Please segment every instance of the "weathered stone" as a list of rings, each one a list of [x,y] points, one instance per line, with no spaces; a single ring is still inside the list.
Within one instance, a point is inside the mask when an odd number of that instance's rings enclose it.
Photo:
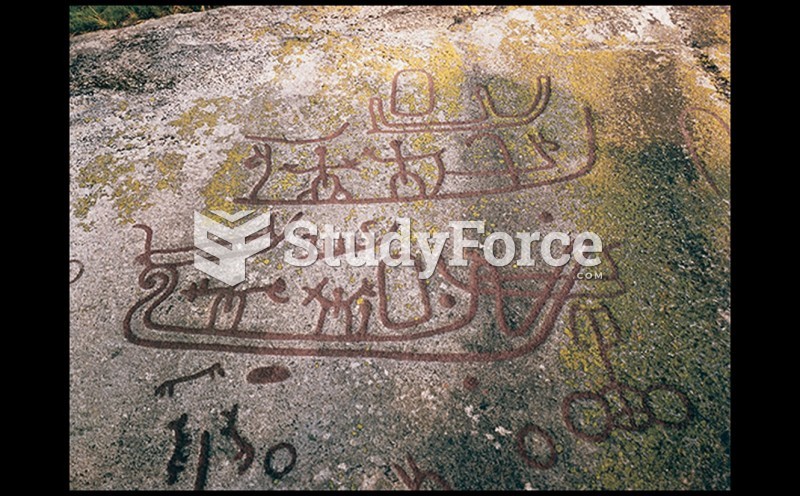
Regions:
[[[730,13],[725,7],[369,7],[228,7],[152,20],[130,27],[75,36],[70,47],[71,292],[70,485],[76,489],[386,489],[451,487],[457,489],[722,489],[730,486],[730,248],[729,231]],[[588,271],[571,262],[561,269],[538,265],[445,267],[421,283],[415,267],[288,266],[283,259],[286,241],[246,260],[246,281],[232,288],[194,267],[195,212],[224,223],[214,210],[227,215],[246,210],[271,214],[275,237],[293,218],[350,231],[368,227],[388,236],[397,217],[409,217],[414,232],[446,232],[450,221],[483,220],[488,232],[596,232],[605,243],[600,266]]]

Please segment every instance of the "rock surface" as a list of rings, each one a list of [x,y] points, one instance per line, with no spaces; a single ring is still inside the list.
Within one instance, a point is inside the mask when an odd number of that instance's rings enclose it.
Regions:
[[[730,486],[730,244],[729,233],[730,11],[721,7],[369,7],[229,7],[153,20],[123,29],[75,36],[70,45],[70,310],[70,486],[75,489],[405,489],[724,489]],[[193,267],[194,212],[213,217],[212,210],[270,212],[277,234],[293,217],[345,231],[370,227],[387,236],[397,216],[410,218],[415,232],[447,232],[449,221],[481,220],[490,232],[596,232],[605,242],[600,266],[579,273],[572,261],[559,271],[545,265],[441,269],[421,284],[413,267],[288,266],[282,242],[248,259],[246,281],[231,288]]]

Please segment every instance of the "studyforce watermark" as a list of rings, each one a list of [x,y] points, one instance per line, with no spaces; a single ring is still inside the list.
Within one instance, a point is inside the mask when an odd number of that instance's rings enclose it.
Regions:
[[[450,266],[467,266],[470,262],[465,255],[469,250],[480,253],[491,266],[534,266],[541,263],[554,267],[564,266],[572,259],[584,267],[594,267],[601,263],[600,257],[592,255],[602,251],[603,245],[600,236],[592,232],[582,232],[573,237],[567,233],[555,231],[544,234],[537,231],[510,234],[500,231],[492,232],[481,241],[475,237],[485,233],[485,221],[453,221],[448,223],[448,230],[431,234],[426,231],[412,231],[410,218],[397,217],[391,231],[381,234],[365,229],[357,231],[340,231],[330,224],[324,224],[321,229],[313,222],[296,218],[287,224],[282,233],[276,234],[271,222],[271,211],[255,216],[253,211],[242,211],[235,214],[214,210],[213,214],[231,223],[246,219],[244,223],[234,227],[229,227],[205,215],[194,212],[194,244],[201,252],[194,255],[194,266],[210,276],[232,286],[245,280],[247,259],[277,245],[279,239],[284,242],[283,262],[294,267],[307,267],[319,262],[335,268],[344,264],[356,267],[385,265],[391,267],[416,265],[412,252],[414,247],[424,263],[418,273],[419,279],[426,279],[432,276],[449,243],[449,255],[443,261]]]

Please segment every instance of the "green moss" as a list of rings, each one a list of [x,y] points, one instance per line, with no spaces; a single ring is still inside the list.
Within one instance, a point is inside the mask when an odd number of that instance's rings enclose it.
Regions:
[[[585,475],[594,478],[593,487],[605,489],[727,488],[729,457],[719,440],[720,434],[729,430],[730,335],[719,313],[729,308],[730,273],[727,241],[712,239],[719,234],[715,225],[729,222],[726,206],[702,186],[681,146],[667,142],[649,142],[636,149],[614,148],[607,151],[607,178],[601,183],[585,177],[584,200],[591,206],[575,217],[579,230],[593,230],[606,239],[612,237],[625,243],[615,255],[628,291],[620,297],[605,301],[622,327],[622,338],[612,353],[618,381],[640,388],[662,383],[678,386],[689,398],[702,420],[694,420],[684,429],[669,430],[655,425],[643,433],[613,432],[609,440],[601,444],[602,453],[598,462],[584,467]],[[580,341],[571,340],[560,356],[573,378],[581,357],[588,363],[596,350],[581,347]],[[585,370],[583,386],[596,391],[598,375]],[[676,407],[665,401],[658,408],[667,413]]]
[[[713,193],[695,168],[685,150],[677,124],[677,114],[694,99],[696,81],[685,78],[678,65],[667,58],[657,60],[648,54],[617,54],[608,68],[614,72],[597,108],[598,160],[592,173],[566,186],[581,200],[581,207],[564,210],[577,231],[594,230],[606,243],[617,241],[624,243],[614,253],[627,293],[604,301],[621,326],[621,338],[610,354],[618,381],[640,389],[659,384],[673,384],[688,396],[696,415],[683,430],[653,425],[643,432],[613,431],[608,440],[598,444],[599,454],[580,466],[577,477],[593,489],[718,489],[729,487],[730,458],[720,437],[730,429],[730,324],[720,316],[730,308],[730,221],[728,205]],[[604,376],[603,369],[592,365],[599,351],[589,343],[581,344],[580,335],[567,341],[561,351],[562,371],[568,385],[596,392]],[[702,134],[707,149],[725,149],[722,134]],[[654,407],[665,416],[679,407],[662,397]],[[723,165],[714,164],[718,174],[725,174]],[[648,87],[646,92],[630,91],[632,87]],[[567,328],[570,337],[583,331]],[[627,108],[626,114],[613,110]]]

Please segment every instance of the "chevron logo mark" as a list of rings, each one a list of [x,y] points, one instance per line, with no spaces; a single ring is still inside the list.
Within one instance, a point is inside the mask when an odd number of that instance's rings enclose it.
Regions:
[[[204,273],[230,286],[235,286],[246,279],[246,259],[269,248],[271,240],[269,231],[262,235],[255,235],[270,225],[271,219],[270,212],[259,215],[236,227],[229,227],[195,211],[194,216],[194,246],[204,253],[194,253],[194,266]],[[231,214],[215,209],[212,213],[232,224],[253,215],[252,209]]]

